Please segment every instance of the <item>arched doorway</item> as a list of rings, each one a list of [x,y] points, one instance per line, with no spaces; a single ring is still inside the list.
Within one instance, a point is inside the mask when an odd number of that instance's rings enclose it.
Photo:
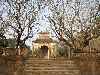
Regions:
[[[41,45],[41,49],[40,47],[43,57],[48,56],[48,47],[44,45],[42,47]]]

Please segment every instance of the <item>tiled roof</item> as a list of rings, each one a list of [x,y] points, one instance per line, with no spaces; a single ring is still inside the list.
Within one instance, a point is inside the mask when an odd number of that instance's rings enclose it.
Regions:
[[[49,32],[40,32],[37,34],[49,34]]]
[[[50,43],[55,42],[50,38],[46,39],[37,39],[34,41],[32,42],[37,43]]]

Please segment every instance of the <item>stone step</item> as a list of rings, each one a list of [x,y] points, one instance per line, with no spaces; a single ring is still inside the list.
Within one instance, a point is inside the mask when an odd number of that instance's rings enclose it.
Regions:
[[[100,60],[100,57],[97,57],[96,60]]]
[[[73,72],[71,71],[69,72],[65,71],[61,71],[57,70],[59,71],[39,71],[29,72],[25,72],[25,74],[23,75],[79,75],[81,74],[77,71]]]
[[[97,63],[100,64],[100,57],[97,57],[96,60]]]
[[[60,62],[52,61],[53,62],[49,61],[48,62],[46,61],[27,61],[24,63],[29,64],[34,64],[35,63],[39,64],[46,63],[50,64],[51,63],[64,64],[70,64],[68,65],[73,64],[75,63],[66,62],[62,62],[64,61]]]
[[[76,63],[73,64],[69,63],[71,64],[67,63],[63,63],[62,61],[62,63],[52,62],[40,62],[42,61],[38,62],[34,63],[36,62],[32,63],[33,62],[25,62],[25,64],[27,64],[32,65],[30,64],[36,65],[40,64],[41,65],[45,65],[43,66],[48,65],[62,65],[62,64],[67,66],[71,65],[74,66],[75,64]]]
[[[55,60],[59,60],[57,61],[61,60],[65,60],[63,61],[69,60],[71,59],[59,58],[60,59],[54,58],[48,58],[50,59],[42,58],[35,58],[31,57],[29,58],[25,58],[25,60],[49,60],[47,61]]]
[[[56,66],[63,67],[77,67],[77,65],[73,64],[72,65],[66,64],[59,64],[53,63],[49,64],[48,63],[44,64],[25,64],[26,67],[55,67],[53,66],[58,67]]]
[[[79,70],[24,70],[27,72],[79,72]]]
[[[38,64],[43,63],[53,63],[66,64],[74,64],[74,61],[66,60],[26,60],[25,63],[34,63],[32,64],[36,63],[40,63]]]
[[[53,67],[25,67],[26,70],[67,70],[65,69],[70,70],[78,70],[78,68],[76,67],[58,67],[60,66],[56,67],[55,66]]]
[[[59,58],[60,59],[55,58],[51,58],[47,59],[43,58],[36,58],[30,57],[32,58],[25,58],[25,60],[50,60],[48,61],[53,60],[59,60],[57,61],[62,60],[66,60],[64,61],[69,60],[71,59]]]
[[[55,63],[47,63],[43,62],[45,63],[25,63],[25,66],[33,66],[36,67],[37,66],[41,67],[45,66],[43,67],[47,66],[50,67],[55,66],[59,66],[62,67],[60,66],[71,67],[77,67],[77,65],[75,64],[67,64],[63,63],[65,64],[61,63],[63,64]],[[27,64],[28,64],[29,65],[27,65]]]

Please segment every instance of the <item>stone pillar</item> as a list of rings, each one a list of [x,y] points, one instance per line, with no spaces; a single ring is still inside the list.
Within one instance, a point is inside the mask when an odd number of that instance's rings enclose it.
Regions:
[[[19,45],[18,48],[18,55],[21,55],[21,50]]]
[[[68,52],[68,59],[71,59],[71,49],[69,47]]]
[[[48,60],[50,56],[50,49],[48,49]]]

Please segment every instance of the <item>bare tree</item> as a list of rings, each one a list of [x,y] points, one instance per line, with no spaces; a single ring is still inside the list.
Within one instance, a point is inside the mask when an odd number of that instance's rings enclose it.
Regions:
[[[38,25],[36,22],[36,18],[38,11],[36,6],[35,8],[35,3],[32,2],[32,0],[7,0],[8,6],[7,4],[8,10],[8,16],[6,17],[8,17],[7,21],[7,25],[10,27],[8,28],[10,32],[12,32],[14,37],[16,40],[16,48],[18,48],[18,46],[22,47],[25,42],[28,38],[32,38],[35,32],[36,33],[38,29],[37,26],[38,28],[37,24]]]
[[[88,46],[89,42],[89,40],[93,39],[92,38],[91,35],[91,31],[94,26],[95,23],[94,22],[97,12],[98,12],[96,8],[96,1],[95,1],[91,3],[91,1],[87,1],[86,5],[87,4],[86,6],[83,0],[83,2],[78,0],[72,1],[67,1],[69,0],[65,1],[63,0],[56,2],[58,1],[53,1],[53,0],[49,3],[52,3],[48,6],[51,6],[50,9],[52,13],[53,16],[51,16],[50,15],[49,20],[51,24],[51,27],[55,33],[57,37],[60,41],[62,41],[66,43],[66,45],[70,47],[70,50],[75,49],[73,50],[77,50],[78,46],[77,47],[77,43],[79,44],[81,49],[82,49],[87,46]],[[75,35],[79,35],[77,34],[80,33],[82,38],[81,37],[78,41],[75,36]],[[95,3],[92,5],[90,4]]]

